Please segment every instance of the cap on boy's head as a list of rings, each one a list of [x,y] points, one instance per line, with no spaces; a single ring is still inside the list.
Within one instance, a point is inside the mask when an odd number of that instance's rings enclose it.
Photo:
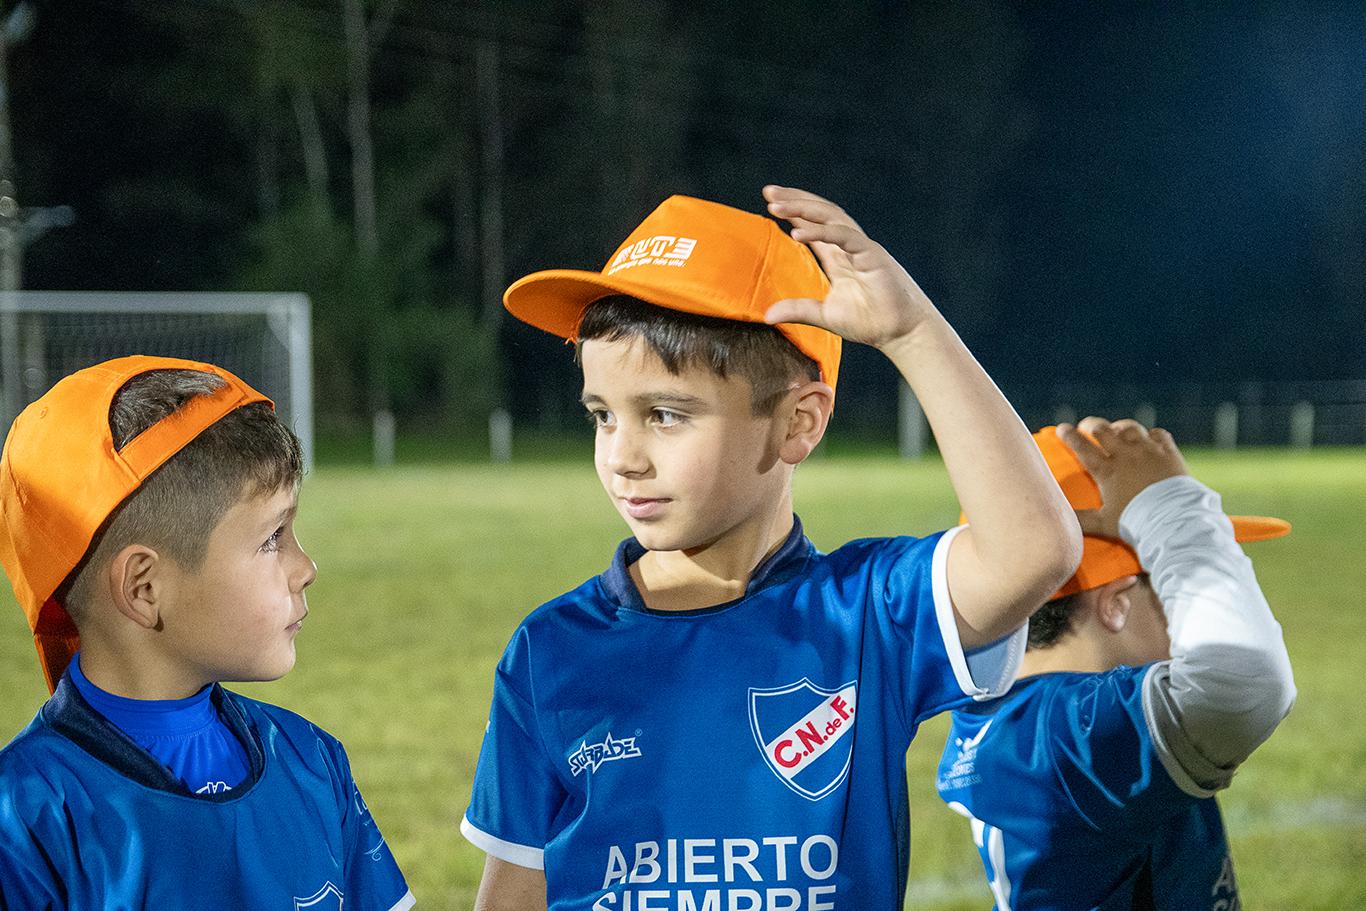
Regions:
[[[1083,556],[1077,572],[1050,600],[1101,586],[1113,580],[1143,572],[1137,553],[1122,540],[1086,535],[1083,539]],[[1047,426],[1033,435],[1050,470],[1074,510],[1092,510],[1101,508],[1102,500],[1099,488],[1076,454],[1057,434],[1055,426]],[[1281,537],[1290,533],[1291,525],[1282,519],[1256,516],[1230,516],[1236,539],[1242,543]]]
[[[80,644],[76,628],[54,594],[83,558],[94,537],[111,513],[143,483],[155,470],[223,416],[241,406],[270,400],[224,369],[208,364],[172,358],[134,356],[111,360],[69,375],[21,412],[10,429],[0,459],[0,559],[32,629],[50,690],[54,687]],[[213,394],[198,396],[115,451],[109,414],[115,395],[131,378],[151,370],[186,369],[212,373],[226,382]]]
[[[573,341],[583,312],[594,301],[616,294],[629,295],[651,304],[688,313],[745,322],[764,323],[764,314],[771,305],[784,298],[825,298],[830,284],[809,249],[785,234],[774,220],[713,202],[676,195],[665,200],[629,235],[600,272],[551,270],[530,274],[511,285],[504,294],[505,307],[522,321]],[[776,328],[820,368],[822,381],[835,387],[841,352],[841,337],[821,328],[798,324],[779,324]]]

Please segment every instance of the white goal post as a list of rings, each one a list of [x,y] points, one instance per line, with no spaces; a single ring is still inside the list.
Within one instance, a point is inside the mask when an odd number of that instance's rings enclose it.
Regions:
[[[278,413],[300,438],[307,468],[312,466],[314,451],[310,305],[306,295],[294,293],[65,292],[57,291],[0,292],[0,386],[3,390],[4,431],[22,408],[42,394],[65,375],[110,358],[136,354],[178,357],[213,363],[231,371],[275,401]]]

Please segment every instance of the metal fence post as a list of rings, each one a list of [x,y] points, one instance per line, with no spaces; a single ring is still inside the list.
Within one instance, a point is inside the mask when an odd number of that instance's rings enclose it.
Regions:
[[[1231,450],[1236,448],[1238,440],[1239,410],[1235,403],[1226,401],[1217,406],[1214,419],[1214,434],[1215,446],[1220,449]]]

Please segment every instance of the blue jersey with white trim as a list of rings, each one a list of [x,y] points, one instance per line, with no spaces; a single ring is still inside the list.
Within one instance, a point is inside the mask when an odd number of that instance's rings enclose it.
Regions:
[[[213,687],[212,698],[227,725],[245,746],[252,770],[233,790],[196,796],[165,767],[85,703],[67,675],[33,721],[0,754],[0,909],[98,909],[170,908],[208,911],[235,908],[329,911],[401,911],[413,905],[412,895],[355,785],[344,749],[335,739],[296,714]]]
[[[1052,673],[1022,679],[1006,697],[956,709],[937,777],[937,791],[952,809],[968,817],[998,911],[1152,909],[1235,911],[1240,903],[1220,811],[1213,797],[1199,798],[1182,791],[1166,771],[1146,721],[1142,693],[1150,666],[1117,668],[1104,673]]]
[[[630,580],[628,566],[644,552],[633,539],[623,543],[610,570],[535,611],[516,631],[496,671],[493,704],[462,831],[480,848],[508,862],[544,870],[551,911],[647,911],[651,909],[768,909],[774,911],[901,908],[907,878],[908,842],[905,753],[919,722],[961,702],[1008,685],[1023,643],[1017,635],[967,659],[960,650],[945,577],[949,536],[858,540],[826,556],[809,544],[798,523],[782,548],[756,570],[744,598],[718,607],[686,612],[650,611]]]

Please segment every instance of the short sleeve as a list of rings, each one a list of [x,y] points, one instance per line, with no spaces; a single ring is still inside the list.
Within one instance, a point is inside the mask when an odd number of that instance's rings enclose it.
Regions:
[[[468,840],[489,855],[525,868],[544,869],[543,851],[552,834],[551,827],[568,795],[548,758],[540,733],[531,680],[529,635],[524,627],[514,636],[496,670],[492,705],[475,773],[471,801],[460,828]]]
[[[967,697],[982,701],[1000,696],[1010,688],[1024,651],[1026,631],[1024,627],[999,641],[967,654],[962,647],[947,582],[947,563],[950,548],[961,527],[921,539],[889,538],[873,563],[875,601],[896,642],[905,679],[906,717],[911,725],[958,705]]]
[[[345,901],[347,908],[365,911],[406,911],[416,903],[383,835],[380,831],[353,778],[343,750],[341,757],[345,791],[350,797],[342,817],[344,840],[347,849]]]
[[[64,845],[74,842],[64,832],[59,844],[44,846],[42,834],[29,823],[38,816],[30,810],[34,803],[49,808],[46,817],[51,820],[63,820],[60,798],[46,791],[41,775],[23,767],[8,766],[0,774],[0,905],[0,911],[22,911],[66,908],[67,898],[59,869],[65,854]],[[33,804],[25,800],[25,796],[32,796]]]
[[[1045,720],[1053,761],[1060,783],[1077,812],[1098,830],[1111,830],[1139,838],[1197,799],[1185,793],[1166,771],[1152,738],[1145,715],[1143,689],[1150,666],[1134,667],[1123,666],[1102,674],[1090,675],[1074,684],[1053,691]]]
[[[7,832],[0,835],[0,852],[4,857],[4,862],[0,864],[0,911],[44,911],[66,907],[62,888],[51,870],[31,843],[16,844]]]

